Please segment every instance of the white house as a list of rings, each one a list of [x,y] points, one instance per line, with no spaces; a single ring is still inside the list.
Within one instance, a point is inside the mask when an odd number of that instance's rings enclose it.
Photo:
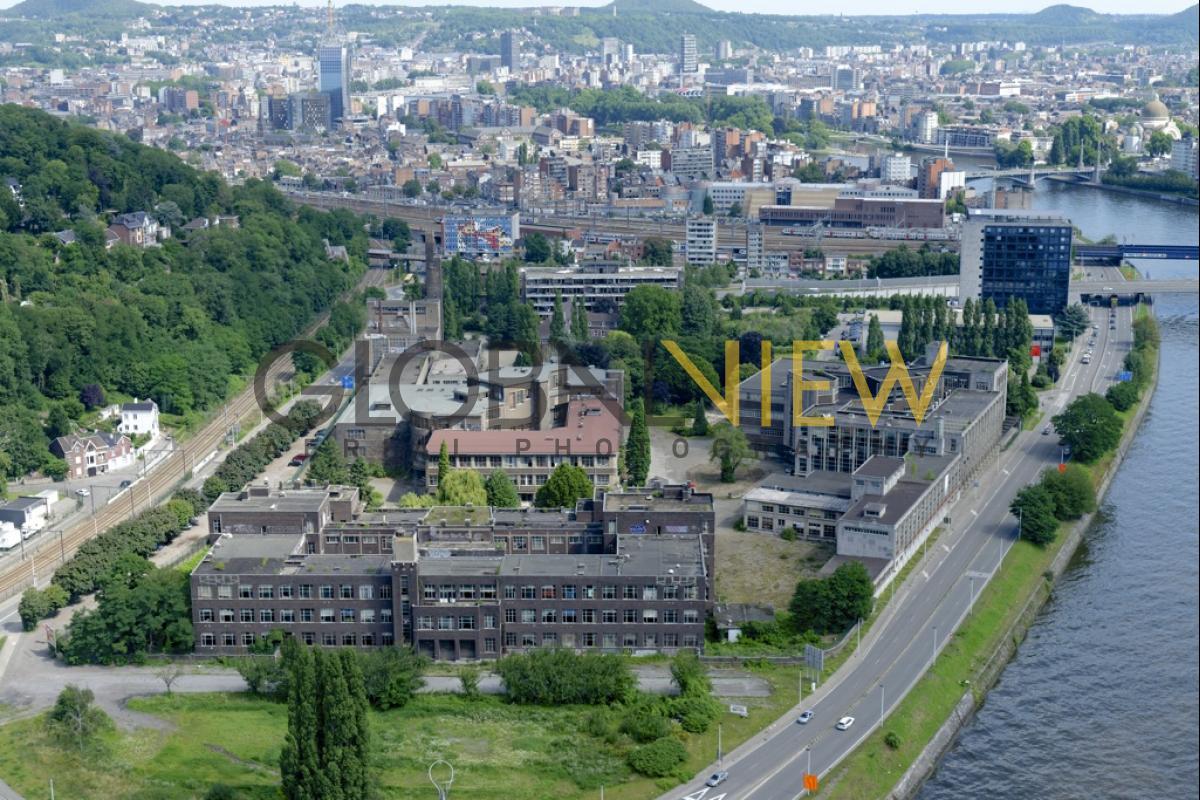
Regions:
[[[148,435],[151,440],[159,435],[159,411],[155,402],[148,399],[144,401],[136,400],[131,403],[122,404],[120,408],[120,422],[118,428],[120,432],[129,436]]]

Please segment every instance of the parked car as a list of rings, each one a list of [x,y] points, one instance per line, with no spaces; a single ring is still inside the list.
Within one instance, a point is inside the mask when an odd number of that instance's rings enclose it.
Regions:
[[[302,466],[308,457],[304,452],[293,457],[289,462],[289,466],[297,467]]]
[[[851,716],[844,716],[837,722],[836,727],[838,731],[846,731],[854,724],[855,718]]]
[[[719,771],[710,776],[705,785],[708,787],[715,787],[725,782],[728,777],[728,771]]]
[[[120,481],[119,488],[124,489],[129,487],[132,485],[132,481],[128,479]]]
[[[797,724],[807,724],[814,716],[814,712],[811,710],[806,710],[801,713],[797,719]]]
[[[90,489],[83,487],[76,490],[75,494],[80,497],[87,497],[91,495]]]

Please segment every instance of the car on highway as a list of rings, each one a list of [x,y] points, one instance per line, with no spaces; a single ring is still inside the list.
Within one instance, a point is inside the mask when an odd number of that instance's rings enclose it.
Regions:
[[[90,489],[84,487],[76,490],[75,494],[80,497],[87,497],[91,495]]]
[[[851,716],[845,716],[839,719],[835,727],[840,731],[846,731],[854,724],[855,718]]]
[[[710,776],[706,781],[705,786],[710,787],[715,787],[725,782],[728,778],[728,771],[719,771]]]
[[[1083,358],[1082,359],[1082,363],[1086,365],[1091,363],[1091,356],[1085,354]]]
[[[797,724],[806,724],[813,719],[815,713],[811,710],[806,710],[801,713],[797,719]]]
[[[1051,434],[1053,430],[1052,426],[1047,426],[1043,429],[1042,434],[1043,436],[1047,436]]]

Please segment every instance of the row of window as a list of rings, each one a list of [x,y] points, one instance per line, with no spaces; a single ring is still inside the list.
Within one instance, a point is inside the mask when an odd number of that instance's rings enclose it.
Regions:
[[[558,634],[554,632],[547,632],[543,634],[506,632],[504,636],[505,648],[565,647],[570,648],[591,648],[600,647],[606,650],[614,650],[619,647],[628,649],[642,647],[650,649],[662,648],[696,648],[699,643],[699,637],[695,635],[645,633],[641,635],[634,633],[626,633],[622,634],[585,632],[577,634]],[[483,648],[487,653],[487,639]]]
[[[839,515],[838,511],[827,510],[819,511],[815,509],[806,509],[802,507],[792,507],[785,505],[764,504],[760,504],[760,511],[764,513],[777,513],[785,515],[791,514],[797,516],[819,516],[825,519],[834,520],[838,519]]]
[[[450,456],[452,466],[459,468],[498,468],[502,467],[515,468],[556,467],[561,463],[569,463],[580,467],[608,466],[614,456],[598,454],[575,456],[551,456],[541,455],[533,456],[499,455],[483,456]]]
[[[698,599],[698,588],[694,586],[663,585],[624,585],[620,587],[612,585],[561,585],[553,584],[516,586],[509,583],[503,587],[503,598],[509,600],[578,600],[614,600],[618,599],[651,601],[680,599],[689,600]],[[440,601],[453,602],[493,601],[497,599],[497,587],[493,584],[443,584],[439,585],[427,584],[422,587],[422,599],[428,603]]]
[[[317,620],[324,624],[340,623],[349,624],[357,623],[374,624],[377,618],[380,623],[391,624],[393,620],[393,613],[391,608],[380,609],[377,616],[376,609],[362,609],[344,608],[339,611],[331,608],[315,609],[311,608],[291,609],[250,608],[226,609],[199,608],[197,620],[201,623],[248,623],[311,623]]]
[[[598,612],[594,609],[504,609],[504,624],[542,625],[563,624],[683,624],[694,625],[700,622],[699,611],[695,609],[663,609],[622,609],[603,609]],[[432,615],[421,615],[416,618],[416,630],[476,630],[476,618],[471,615],[441,615],[436,618]],[[491,613],[482,616],[482,629],[488,630],[497,628],[497,617]]]
[[[334,647],[338,646],[349,647],[371,647],[377,645],[390,646],[394,644],[394,634],[385,631],[377,637],[374,633],[344,633],[340,635],[332,633],[318,634],[310,631],[297,633],[297,638],[305,644],[312,645],[319,643],[324,646]],[[201,648],[252,646],[259,640],[265,641],[270,634],[264,633],[257,636],[252,632],[237,634],[227,632],[218,634],[210,633],[201,633],[199,639]]]
[[[391,599],[392,591],[390,584],[360,584],[356,586],[351,584],[331,585],[320,585],[302,584],[296,587],[290,584],[276,585],[265,584],[257,585],[240,584],[236,586],[236,596],[240,599],[311,599],[315,597],[321,599],[370,600],[377,599]],[[233,599],[235,588],[232,584],[202,584],[197,585],[197,598],[203,599]]]
[[[522,473],[511,477],[518,487],[539,487],[547,483],[550,473],[542,473],[534,474]],[[606,485],[610,483],[610,474],[606,472],[600,473],[589,473],[588,477],[594,485]],[[437,474],[430,472],[427,477],[427,483],[430,488],[437,487]]]

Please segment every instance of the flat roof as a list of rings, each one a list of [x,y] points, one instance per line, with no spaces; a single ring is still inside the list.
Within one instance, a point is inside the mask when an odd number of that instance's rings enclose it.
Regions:
[[[234,575],[245,574],[268,575],[281,573],[284,562],[302,550],[303,535],[298,534],[222,535],[196,568],[193,574],[219,574]]]
[[[702,513],[713,509],[713,494],[702,492],[689,492],[683,487],[667,487],[661,490],[650,487],[642,491],[604,492],[603,509],[607,511],[696,511]]]
[[[905,462],[900,458],[876,455],[869,458],[852,473],[856,476],[885,478],[889,477],[905,467]]]
[[[568,404],[564,426],[539,430],[524,430],[504,429],[476,431],[451,429],[434,430],[426,444],[426,453],[432,456],[439,454],[443,442],[451,454],[460,455],[490,454],[520,456],[533,455],[552,456],[587,455],[616,456],[622,444],[622,424],[603,401],[597,399],[572,401]]]
[[[331,498],[330,492],[325,489],[302,488],[298,489],[278,490],[272,489],[268,495],[252,494],[246,489],[236,492],[226,492],[221,494],[208,509],[208,514],[233,512],[244,513],[267,512],[298,513],[319,512]]]
[[[500,575],[549,577],[554,576],[623,576],[656,577],[670,575],[685,577],[702,577],[705,569],[699,535],[664,536],[625,535],[618,538],[617,554],[573,554],[507,555],[503,557],[500,569]]]

